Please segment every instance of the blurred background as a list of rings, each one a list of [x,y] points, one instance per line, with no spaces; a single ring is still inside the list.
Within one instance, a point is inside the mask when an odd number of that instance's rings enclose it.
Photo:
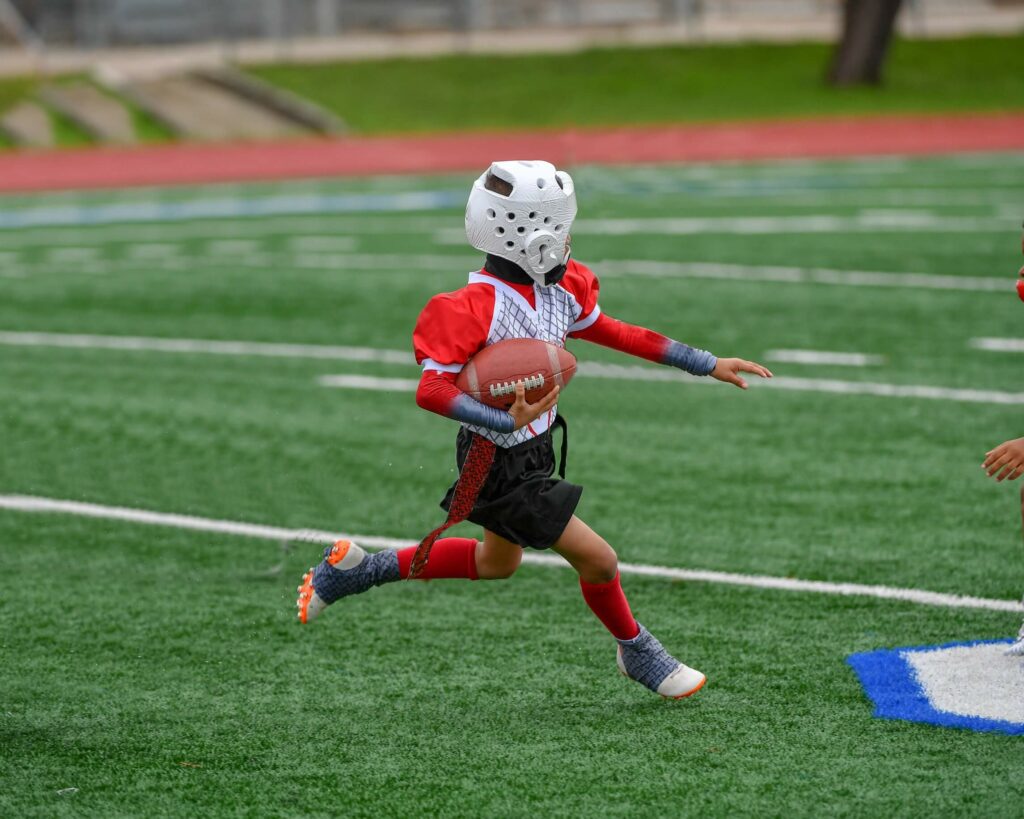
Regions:
[[[630,0],[215,0],[0,0],[0,139],[10,147],[165,141],[270,138],[306,133],[437,131],[484,127],[618,124],[624,116],[635,123],[896,110],[990,109],[1013,107],[1008,97],[1021,83],[1004,56],[1017,51],[1024,24],[1023,0]],[[945,45],[904,47],[890,95],[822,95],[823,79],[840,86],[880,85],[892,38],[912,44],[940,37]],[[556,74],[581,83],[566,94],[583,100],[579,106],[530,102],[530,83]],[[486,108],[463,104],[472,95],[491,92],[506,103]],[[469,60],[474,55],[486,58],[535,57],[512,64]],[[595,104],[588,91],[619,103]],[[1000,44],[954,41],[998,37]],[[739,51],[734,46],[759,43],[766,48]],[[410,58],[435,58],[411,69]],[[485,67],[499,65],[503,73],[490,76]],[[613,52],[594,60],[593,50]]]

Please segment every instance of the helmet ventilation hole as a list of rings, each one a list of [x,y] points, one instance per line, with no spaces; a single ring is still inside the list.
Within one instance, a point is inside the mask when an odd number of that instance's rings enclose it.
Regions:
[[[561,230],[563,226],[560,224],[559,224],[554,227],[554,231],[557,232],[561,231]]]
[[[505,232],[505,228],[501,226],[498,226],[495,231],[496,236],[502,236]]]
[[[510,240],[505,243],[506,244],[506,248],[510,249],[514,248],[515,243]]]
[[[512,212],[505,213],[507,218],[509,222],[517,220],[516,219],[516,214]]]
[[[540,189],[544,189],[546,185],[546,180],[542,178],[538,178],[536,183],[539,190]]]
[[[529,213],[528,218],[531,220],[535,220],[538,214],[534,211]]]
[[[487,209],[486,214],[487,218],[492,220],[496,218],[496,212],[492,209]]]
[[[525,233],[525,229],[526,230],[524,226],[519,226],[517,229],[517,233],[521,235]]]
[[[551,220],[550,217],[545,217],[543,218],[543,222],[545,225],[550,224]]]

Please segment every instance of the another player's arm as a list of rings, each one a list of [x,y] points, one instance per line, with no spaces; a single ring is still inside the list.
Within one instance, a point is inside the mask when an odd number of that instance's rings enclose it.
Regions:
[[[657,363],[678,368],[694,375],[711,377],[747,389],[747,382],[738,374],[751,373],[767,379],[772,377],[772,372],[758,363],[738,358],[718,358],[709,352],[681,343],[651,330],[614,319],[601,312],[594,321],[583,329],[572,332],[573,336]]]
[[[1003,443],[986,453],[986,457],[982,465],[988,476],[993,477],[999,482],[1006,480],[1015,480],[1024,475],[1024,438],[1018,438]]]
[[[516,383],[516,400],[508,411],[488,406],[462,391],[455,385],[455,373],[425,369],[421,377],[416,396],[417,404],[422,408],[451,419],[505,433],[520,429],[550,410],[556,403],[559,390],[557,386],[536,403],[528,403],[525,398],[525,388],[522,382]]]

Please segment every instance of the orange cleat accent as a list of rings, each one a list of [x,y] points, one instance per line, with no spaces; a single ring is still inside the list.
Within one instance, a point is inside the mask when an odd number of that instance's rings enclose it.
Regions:
[[[661,695],[665,699],[677,700],[689,697],[696,693],[704,687],[707,681],[707,677],[705,676],[698,685],[691,690],[685,693],[672,697]]]
[[[344,559],[352,545],[350,541],[344,540],[340,540],[335,543],[326,559],[329,564],[333,566],[338,564]]]
[[[302,578],[302,584],[297,588],[298,594],[297,602],[298,612],[298,616],[302,624],[308,623],[308,608],[311,601],[314,591],[312,583],[313,571],[311,568]]]

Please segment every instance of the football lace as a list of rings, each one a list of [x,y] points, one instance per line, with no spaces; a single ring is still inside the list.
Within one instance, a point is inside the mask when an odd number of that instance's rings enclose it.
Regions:
[[[490,385],[489,390],[492,397],[497,398],[509,395],[514,394],[518,382],[505,382]],[[546,384],[543,374],[539,373],[534,376],[530,376],[521,381],[526,391],[542,387]]]

